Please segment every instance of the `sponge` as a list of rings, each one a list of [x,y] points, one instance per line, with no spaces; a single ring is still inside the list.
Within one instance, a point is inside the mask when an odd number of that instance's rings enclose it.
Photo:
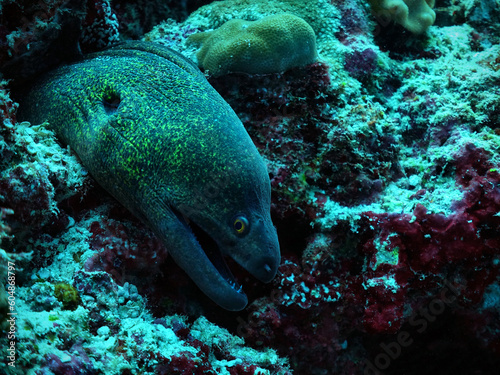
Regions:
[[[235,19],[228,21],[216,30],[194,34],[188,38],[188,43],[203,44],[197,55],[199,65],[214,76],[220,76],[232,72],[242,72],[254,74],[258,74],[282,72],[290,68],[309,64],[315,61],[317,57],[315,33],[309,24],[301,18],[290,14],[280,14],[265,17],[256,21],[250,21]]]

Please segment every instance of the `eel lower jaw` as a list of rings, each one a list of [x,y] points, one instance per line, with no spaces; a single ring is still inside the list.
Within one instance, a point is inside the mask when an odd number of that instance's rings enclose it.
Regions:
[[[204,253],[213,267],[213,271],[218,273],[227,285],[232,289],[233,298],[236,300],[240,300],[239,306],[227,306],[216,300],[215,302],[227,309],[236,311],[244,308],[248,299],[245,294],[228,267],[220,250],[215,240],[189,217],[173,208],[171,208],[179,221],[191,235],[200,248]],[[204,292],[208,295],[202,285],[198,285]]]

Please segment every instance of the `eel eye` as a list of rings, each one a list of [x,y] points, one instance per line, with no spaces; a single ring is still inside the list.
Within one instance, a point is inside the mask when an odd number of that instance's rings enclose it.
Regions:
[[[236,232],[238,235],[242,235],[247,233],[249,229],[249,224],[248,220],[245,216],[241,215],[240,215],[236,217],[235,218],[233,222],[233,227]]]
[[[121,101],[120,95],[117,92],[110,90],[103,95],[102,104],[103,102],[104,109],[107,115],[112,115],[116,113]]]

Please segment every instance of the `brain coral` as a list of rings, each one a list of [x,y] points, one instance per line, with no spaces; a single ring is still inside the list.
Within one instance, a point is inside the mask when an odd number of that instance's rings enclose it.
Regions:
[[[392,20],[401,25],[406,29],[415,34],[419,34],[424,32],[434,23],[436,16],[432,8],[433,8],[436,0],[370,0],[373,12],[377,18],[382,19],[387,17]]]
[[[258,74],[282,72],[292,67],[304,65],[314,62],[317,56],[316,49],[316,36],[310,25],[301,18],[290,14],[279,14],[265,17],[257,21],[249,21],[238,19],[230,20],[217,29],[212,31],[195,34],[189,37],[188,42],[203,45],[197,55],[199,65],[216,77],[231,72],[257,73]]]

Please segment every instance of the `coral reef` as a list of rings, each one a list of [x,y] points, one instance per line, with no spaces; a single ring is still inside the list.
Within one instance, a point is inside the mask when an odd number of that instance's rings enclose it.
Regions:
[[[176,315],[155,319],[147,312],[144,299],[138,295],[135,286],[128,284],[119,287],[106,273],[77,271],[73,276],[73,286],[64,285],[65,289],[70,288],[78,292],[82,299],[76,309],[62,309],[58,306],[47,307],[42,311],[32,311],[28,303],[19,300],[18,309],[17,327],[25,327],[18,334],[16,344],[21,352],[33,347],[33,337],[38,337],[37,350],[32,352],[29,358],[25,356],[19,358],[14,369],[9,372],[18,375],[29,370],[42,375],[75,373],[98,374],[118,374],[142,372],[148,374],[215,374],[219,373],[240,374],[269,373],[285,375],[290,374],[284,361],[278,358],[272,350],[257,351],[243,346],[243,340],[212,324],[202,317],[189,324],[184,317]],[[38,282],[50,288],[50,282]],[[19,293],[24,293],[24,288],[20,288]]]
[[[317,56],[314,30],[305,21],[298,17],[290,14],[280,14],[265,17],[257,21],[249,21],[233,19],[225,23],[215,30],[191,35],[188,39],[187,43],[202,44],[202,48],[197,54],[198,64],[211,75],[218,76],[233,72],[241,72],[255,74],[282,72],[293,67],[305,65],[313,62]]]
[[[16,373],[61,374],[73,373],[148,374],[214,373],[233,374],[372,374],[435,373],[496,374],[500,365],[500,55],[498,13],[493,1],[483,0],[438,4],[436,23],[418,35],[398,25],[376,24],[366,1],[294,0],[217,0],[194,10],[190,1],[177,4],[191,14],[162,22],[142,38],[165,45],[195,59],[197,50],[186,42],[191,34],[215,30],[234,18],[252,21],[287,12],[305,20],[315,32],[318,61],[282,72],[265,74],[229,73],[209,81],[237,113],[267,164],[272,186],[272,216],[278,230],[282,259],[278,274],[270,284],[263,285],[241,269],[234,275],[247,286],[249,307],[237,313],[220,310],[168,258],[165,250],[149,230],[103,191],[87,175],[71,153],[60,147],[44,126],[16,122],[16,103],[9,98],[7,82],[1,83],[0,102],[3,124],[0,128],[0,230],[2,266],[8,259],[16,265]],[[140,34],[145,18],[124,6],[113,10],[123,31],[130,24]],[[80,299],[75,309],[67,308],[54,295],[56,284],[74,288]],[[0,319],[7,330],[11,327],[5,316],[8,306],[0,294]],[[1,358],[0,372],[10,371],[8,358]],[[2,31],[13,31],[12,22],[3,19]],[[13,2],[4,3],[5,16],[12,13]],[[1,344],[10,345],[2,332]]]

